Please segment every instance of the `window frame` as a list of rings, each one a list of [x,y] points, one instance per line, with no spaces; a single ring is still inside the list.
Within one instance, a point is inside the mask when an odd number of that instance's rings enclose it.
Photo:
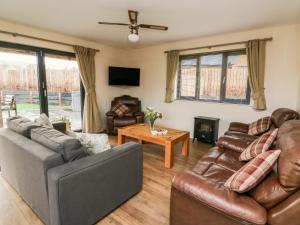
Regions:
[[[0,41],[0,51],[2,47],[3,48],[19,50],[31,52],[35,53],[35,54],[37,58],[37,70],[38,82],[40,102],[40,113],[44,113],[48,115],[48,99],[46,73],[45,56],[48,55],[55,55],[62,56],[74,59],[76,59],[76,57],[75,53],[45,48],[44,48],[28,45],[14,43],[2,41]],[[85,93],[81,79],[80,79],[81,105],[81,122],[83,122],[83,113]]]
[[[247,78],[246,95],[246,99],[242,100],[238,100],[234,99],[226,98],[225,94],[226,94],[227,71],[228,64],[227,63],[228,56],[235,55],[241,55],[239,54],[246,55],[246,49],[242,49],[229,50],[223,51],[219,51],[200,53],[184,55],[179,55],[179,60],[177,78],[177,91],[176,95],[178,100],[182,100],[199,101],[203,102],[224,103],[236,104],[249,105],[250,103],[250,99],[251,91],[249,81]],[[220,100],[216,100],[204,99],[200,98],[200,65],[202,56],[212,55],[216,55],[218,54],[222,54],[221,76],[220,83],[221,81],[220,88]],[[195,96],[182,96],[181,93],[181,62],[185,59],[197,59],[196,78]]]

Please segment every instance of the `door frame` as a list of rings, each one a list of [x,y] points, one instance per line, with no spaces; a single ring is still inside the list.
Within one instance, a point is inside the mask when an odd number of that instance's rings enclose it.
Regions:
[[[37,71],[40,102],[40,112],[49,115],[48,108],[48,101],[46,74],[45,56],[46,54],[63,56],[71,58],[76,59],[76,57],[75,53],[45,48],[22,44],[19,44],[10,42],[0,41],[0,50],[1,52],[1,48],[14,49],[18,50],[22,50],[36,53],[37,61]],[[82,81],[80,82],[81,102],[81,121],[83,117],[83,109],[84,105],[85,91],[83,87]]]

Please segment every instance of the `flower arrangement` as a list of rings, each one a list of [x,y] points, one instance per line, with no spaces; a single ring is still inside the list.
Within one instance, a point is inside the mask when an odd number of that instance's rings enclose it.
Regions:
[[[162,113],[154,110],[155,109],[151,107],[147,107],[146,110],[145,114],[145,118],[149,121],[150,129],[153,130],[154,130],[154,125],[155,121],[159,118],[162,118]]]

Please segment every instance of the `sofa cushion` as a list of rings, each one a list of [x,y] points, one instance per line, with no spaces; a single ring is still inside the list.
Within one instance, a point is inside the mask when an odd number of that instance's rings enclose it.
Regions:
[[[243,133],[247,134],[249,130],[249,124],[244,123],[240,122],[231,122],[229,126],[229,127],[228,131],[232,131],[236,132]]]
[[[256,121],[251,123],[249,126],[248,134],[251,135],[258,135],[264,133],[270,129],[271,125],[271,117],[264,117]]]
[[[235,172],[241,168],[245,163],[238,160],[239,158],[240,153],[239,153],[235,151],[224,149],[222,149],[218,147],[213,147],[215,148],[211,148],[198,162],[197,165],[204,164],[203,162],[212,163],[216,164],[224,168],[233,172]],[[193,169],[194,173],[195,171],[196,165]]]
[[[244,141],[252,142],[258,138],[259,137],[247,134],[234,131],[226,131],[225,134],[227,136],[235,137],[240,139]]]
[[[271,116],[272,124],[276,127],[278,128],[281,127],[282,124],[289,120],[294,120],[299,119],[299,115],[296,111],[286,108],[279,108],[273,112]]]
[[[249,145],[241,154],[239,158],[240,161],[246,161],[250,160],[255,157],[261,153],[266,151],[269,150],[277,136],[278,128],[275,129],[270,131],[264,134],[256,140]]]
[[[280,127],[278,131],[277,138],[278,139],[282,136],[290,132],[291,132],[295,131],[300,130],[300,120],[291,120],[287,121]]]
[[[126,104],[120,103],[116,105],[112,108],[112,111],[116,113],[119,117],[123,117],[124,115],[130,111],[130,108],[125,105]]]
[[[240,153],[244,151],[253,141],[244,140],[237,137],[226,135],[224,135],[219,138],[217,142],[217,146],[218,146],[221,148],[229,149]]]
[[[41,126],[33,122],[26,118],[22,117],[12,117],[7,119],[7,127],[15,132],[24,136],[28,138],[30,138],[30,133],[32,128],[33,129]]]
[[[131,111],[128,112],[123,115],[126,117],[133,117],[134,115],[135,114]]]
[[[224,185],[226,187],[230,189],[239,193],[243,193],[248,191],[250,190],[258,184],[263,178],[267,176],[276,162],[280,154],[281,150],[273,150],[265,152],[264,152],[259,155],[249,162],[229,178]]]
[[[222,214],[220,215],[230,218],[234,218],[234,221],[239,221],[236,224],[243,220],[240,224],[252,224],[261,225],[266,224],[267,218],[267,213],[265,209],[261,206],[252,198],[246,195],[240,195],[226,188],[223,184],[217,183],[212,180],[201,175],[199,175],[191,171],[185,171],[178,174],[173,178],[172,185],[172,191],[177,190],[189,197],[188,198],[197,200],[197,202],[201,203],[198,207],[206,207],[211,208]],[[231,223],[222,223],[222,220],[216,220],[215,223],[206,223],[209,224],[213,224],[217,225],[224,224],[233,224]],[[185,205],[186,210],[189,211],[190,207],[191,206]],[[171,201],[171,207],[174,204],[173,199],[173,195]],[[209,216],[211,215],[200,215],[203,217]],[[197,222],[193,222],[188,224],[197,224]],[[192,221],[189,217],[186,221]],[[175,212],[180,214],[180,211]],[[177,203],[180,204],[181,202]]]
[[[204,177],[216,183],[223,184],[232,176],[234,172],[225,168],[220,165],[216,164],[210,164],[210,165],[207,169],[202,175]]]
[[[109,144],[108,135],[106,134],[102,134],[86,133],[68,132],[69,137],[74,135],[81,143],[85,148],[86,146],[87,151],[90,155],[95,154],[97,154],[108,150],[111,149],[111,145]]]
[[[200,175],[204,174],[211,165],[212,163],[208,161],[203,160],[199,160],[193,168],[192,171],[197,174]]]
[[[283,135],[278,139],[278,142],[277,147],[280,147],[282,149],[282,153],[279,158],[278,163],[278,177],[281,185],[283,185],[285,189],[292,190],[298,189],[300,186],[300,131],[298,130],[296,131],[290,132]]]
[[[271,172],[271,174],[259,184],[249,193],[259,204],[268,209],[272,208],[280,202],[284,200],[294,193],[294,191],[288,191],[284,189],[284,188],[279,182],[277,175],[273,172]]]
[[[207,152],[203,155],[199,161],[204,161],[212,163],[214,163],[217,159],[218,158],[223,154],[224,151],[225,150],[216,146],[214,147],[213,147]]]
[[[114,119],[114,127],[121,127],[135,124],[136,122],[136,118],[134,117],[127,117],[123,116],[125,117],[118,117]]]
[[[221,156],[217,158],[216,163],[217,164],[225,168],[234,172],[238,171],[241,167],[245,165],[245,162],[240,161],[238,160],[239,158],[240,153],[233,151],[229,150],[225,150]]]
[[[60,132],[54,129],[44,127],[40,127],[31,130],[31,139],[36,142],[62,155],[63,158],[65,162],[73,161],[80,158],[87,156],[87,154],[84,147],[83,147],[78,139],[71,137]]]

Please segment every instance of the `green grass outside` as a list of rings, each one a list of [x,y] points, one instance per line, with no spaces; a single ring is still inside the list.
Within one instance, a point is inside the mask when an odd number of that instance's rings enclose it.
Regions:
[[[17,110],[38,110],[40,109],[40,105],[38,104],[23,103],[19,103],[18,105],[17,103]],[[59,108],[58,105],[49,105],[49,109],[54,110],[52,109],[57,109]]]
[[[22,103],[21,104],[17,104],[17,110],[36,110],[40,109],[40,105],[38,104]]]

